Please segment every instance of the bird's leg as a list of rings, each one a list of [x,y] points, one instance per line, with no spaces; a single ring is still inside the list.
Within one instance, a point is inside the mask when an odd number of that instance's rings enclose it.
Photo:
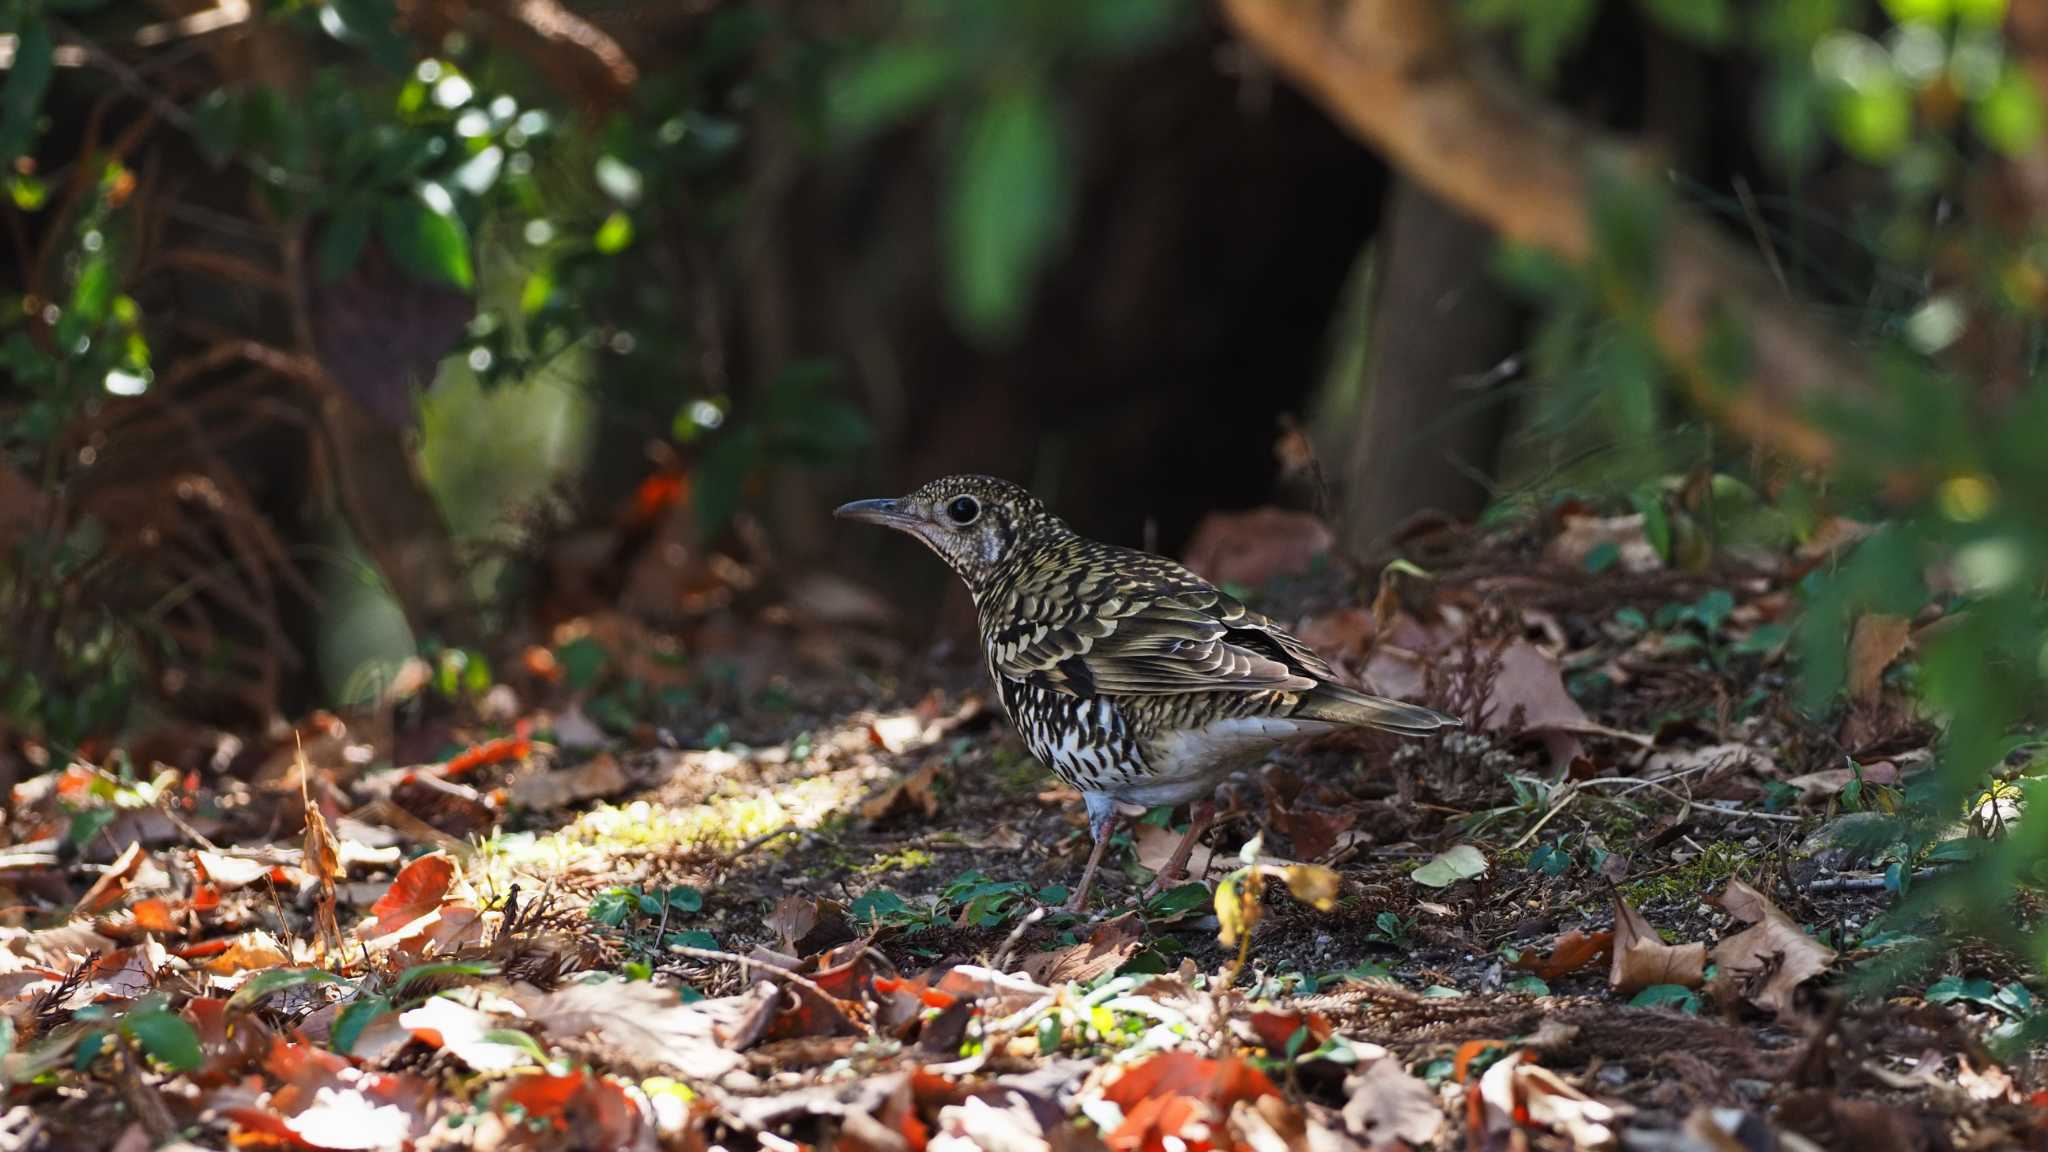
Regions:
[[[1088,814],[1093,846],[1079,883],[1063,907],[1065,911],[1078,914],[1084,911],[1087,897],[1112,835],[1118,815],[1115,802],[1108,797],[1088,792],[1084,798]]]
[[[1145,892],[1144,899],[1148,900],[1162,891],[1170,884],[1178,883],[1188,877],[1186,866],[1200,837],[1214,821],[1215,809],[1213,801],[1205,799],[1194,803],[1190,810],[1190,826],[1163,867]]]

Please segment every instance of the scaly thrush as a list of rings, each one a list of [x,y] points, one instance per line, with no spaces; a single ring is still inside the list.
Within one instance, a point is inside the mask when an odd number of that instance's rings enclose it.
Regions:
[[[966,582],[978,612],[980,640],[1001,704],[1032,754],[1083,795],[1094,845],[1068,909],[1082,909],[1122,806],[1193,805],[1193,822],[1152,889],[1181,878],[1195,843],[1213,816],[1213,791],[1231,772],[1254,765],[1276,746],[1296,738],[1356,725],[1417,736],[1462,724],[1456,717],[1345,687],[1325,660],[1287,631],[1170,559],[1079,537],[1026,490],[998,478],[965,474],[932,481],[901,499],[862,500],[841,506],[835,514],[904,531],[926,543]]]

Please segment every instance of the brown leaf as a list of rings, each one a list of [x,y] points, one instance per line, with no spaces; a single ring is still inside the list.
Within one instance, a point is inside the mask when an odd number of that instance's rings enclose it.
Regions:
[[[1551,560],[1575,571],[1584,571],[1588,555],[1604,545],[1612,545],[1617,551],[1618,565],[1622,571],[1636,575],[1664,568],[1663,558],[1648,539],[1644,514],[1635,514],[1609,518],[1581,515],[1565,516],[1561,530],[1545,551]]]
[[[1053,985],[1071,981],[1084,983],[1113,972],[1135,953],[1142,941],[1142,933],[1134,911],[1098,925],[1086,942],[1062,949],[1039,952],[1024,958],[1021,970],[1040,984]]]
[[[1556,979],[1580,969],[1610,953],[1615,936],[1613,932],[1585,933],[1574,929],[1558,939],[1551,952],[1543,955],[1524,951],[1512,966],[1532,973],[1547,981]]]
[[[1311,514],[1268,507],[1237,513],[1212,513],[1199,523],[1190,539],[1183,561],[1187,567],[1214,583],[1227,583],[1249,588],[1263,587],[1277,577],[1307,572],[1318,556],[1328,553],[1335,540],[1326,524]]]
[[[271,874],[274,865],[265,861],[200,850],[195,850],[192,854],[194,865],[200,875],[224,891],[233,891],[256,883]]]
[[[591,800],[611,796],[623,791],[630,785],[630,781],[614,756],[607,752],[601,752],[573,768],[532,771],[518,777],[510,787],[510,798],[514,804],[531,811],[548,812]]]
[[[1777,1015],[1791,1010],[1798,985],[1827,970],[1838,954],[1803,931],[1798,924],[1754,888],[1733,878],[1717,902],[1734,917],[1752,926],[1718,944],[1711,953],[1724,978],[1740,985],[1750,1002]]]
[[[1132,828],[1133,844],[1140,866],[1156,874],[1164,868],[1183,836],[1182,832],[1150,823],[1138,823]],[[1198,843],[1191,853],[1187,866],[1189,878],[1200,879],[1207,875],[1216,850],[1211,846]]]
[[[1703,978],[1708,949],[1702,944],[1669,945],[1663,942],[1649,923],[1617,894],[1613,900],[1615,917],[1610,970],[1610,985],[1621,994],[1630,994],[1654,985],[1673,984],[1689,988],[1698,988]]]
[[[1594,1099],[1563,1080],[1559,1075],[1533,1062],[1532,1054],[1518,1050],[1490,1066],[1467,1095],[1477,1094],[1479,1105],[1467,1113],[1475,1130],[1469,1133],[1471,1147],[1507,1147],[1486,1138],[1489,1133],[1510,1133],[1524,1126],[1564,1134],[1575,1148],[1610,1148],[1618,1146],[1621,1122],[1632,1110]]]
[[[1407,1071],[1398,1058],[1382,1057],[1347,1076],[1344,1087],[1347,1099],[1342,1111],[1344,1127],[1372,1148],[1388,1147],[1396,1139],[1418,1147],[1430,1145],[1443,1126],[1444,1116],[1435,1091]]]
[[[1784,781],[1787,785],[1798,790],[1800,803],[1821,803],[1841,793],[1858,775],[1859,768],[1838,768],[1792,777]],[[1861,777],[1867,784],[1892,785],[1898,783],[1899,775],[1896,765],[1889,761],[1881,761],[1860,767]]]
[[[90,915],[106,910],[119,902],[126,889],[128,881],[133,878],[144,860],[144,851],[140,841],[133,841],[118,857],[78,901],[72,914],[80,916]]]
[[[610,981],[586,984],[568,984],[548,994],[515,997],[531,1018],[562,1039],[591,1035],[609,1055],[635,1067],[714,1082],[744,1066],[744,1057],[728,1048],[716,1029],[721,1022],[730,1022],[756,1005],[757,997],[739,996],[684,1004],[676,993],[647,982]]]
[[[915,772],[899,779],[863,803],[861,811],[864,819],[874,823],[900,813],[918,813],[927,818],[936,815],[939,805],[934,785],[943,762],[936,757],[929,760]]]
[[[1904,651],[1910,638],[1911,624],[1907,618],[1887,614],[1867,613],[1857,618],[1850,640],[1848,662],[1848,684],[1851,698],[1859,704],[1874,703],[1880,695],[1883,673]]]
[[[496,1017],[445,996],[435,996],[399,1016],[398,1023],[416,1039],[428,1046],[447,1050],[474,1071],[484,1073],[507,1071],[534,1063],[531,1054],[523,1047],[487,1039],[487,1034],[505,1026]]]
[[[311,766],[301,747],[295,761],[302,798],[304,827],[302,867],[313,875],[318,885],[315,913],[320,942],[331,952],[340,949],[341,937],[337,912],[337,895],[334,882],[344,875],[340,862],[339,845],[321,809],[310,793]]]

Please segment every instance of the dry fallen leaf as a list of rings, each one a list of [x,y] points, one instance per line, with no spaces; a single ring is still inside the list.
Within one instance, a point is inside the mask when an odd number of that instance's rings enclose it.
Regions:
[[[1848,660],[1848,684],[1851,698],[1859,704],[1874,703],[1880,694],[1883,673],[1904,651],[1910,638],[1911,624],[1905,617],[1868,612],[1857,619],[1851,635]]]
[[[1383,1147],[1396,1140],[1423,1147],[1434,1141],[1445,1120],[1434,1089],[1408,1072],[1397,1058],[1383,1057],[1350,1074],[1343,1085],[1348,1099],[1341,1112],[1345,1128],[1372,1148]]]
[[[106,910],[119,902],[125,892],[128,882],[140,868],[144,859],[144,848],[138,840],[129,844],[80,899],[74,909],[73,914],[79,916],[91,915]]]
[[[613,795],[625,790],[631,784],[616,758],[608,752],[601,752],[573,768],[545,769],[525,773],[515,780],[510,789],[510,798],[514,804],[532,811],[546,812]]]
[[[1727,912],[1752,926],[1715,946],[1711,956],[1722,972],[1721,978],[1736,983],[1753,1004],[1777,1015],[1791,1010],[1798,985],[1827,970],[1838,954],[1803,931],[1797,923],[1754,888],[1733,878],[1718,901]]]
[[[560,1039],[591,1036],[613,1057],[637,1067],[714,1082],[743,1066],[745,1057],[729,1049],[716,1029],[754,1007],[756,998],[744,995],[684,1004],[676,993],[647,982],[610,981],[566,985],[548,994],[513,994],[527,1014]]]
[[[399,1016],[398,1023],[422,1043],[448,1051],[476,1072],[486,1073],[506,1071],[535,1063],[532,1054],[523,1045],[502,1043],[488,1038],[488,1034],[505,1027],[495,1016],[445,996],[435,996]]]
[[[1640,512],[1631,515],[1605,518],[1581,515],[1565,516],[1561,529],[1546,550],[1548,557],[1556,563],[1576,571],[1584,571],[1588,556],[1603,545],[1612,547],[1620,570],[1633,574],[1655,571],[1664,567],[1663,558],[1647,537],[1645,516]]]
[[[1182,559],[1187,567],[1211,582],[1257,589],[1282,576],[1307,572],[1317,557],[1328,552],[1335,542],[1330,530],[1319,518],[1307,513],[1267,507],[1239,513],[1211,513],[1196,526]]]
[[[1798,791],[1800,803],[1821,803],[1837,795],[1860,775],[1867,784],[1892,785],[1898,783],[1899,775],[1896,765],[1888,760],[1858,767],[1830,769],[1788,778],[1785,783]]]
[[[1613,900],[1615,919],[1610,968],[1610,985],[1621,994],[1630,994],[1654,985],[1670,984],[1696,989],[1702,981],[1707,954],[1705,945],[1697,942],[1676,946],[1664,943],[1650,924],[1617,894]]]
[[[1530,972],[1547,982],[1576,971],[1609,954],[1616,935],[1612,932],[1587,933],[1574,930],[1560,937],[1549,954],[1523,952],[1513,964],[1514,968]]]
[[[1152,823],[1138,823],[1132,829],[1133,842],[1139,865],[1156,874],[1164,868],[1182,838],[1182,833]],[[1188,878],[1198,880],[1206,877],[1211,868],[1215,853],[1214,845],[1198,843],[1191,852],[1187,865]]]
[[[1209,1136],[1219,1131],[1236,1103],[1278,1094],[1273,1082],[1249,1061],[1234,1057],[1216,1060],[1181,1051],[1161,1052],[1127,1068],[1101,1091],[1103,1096],[1123,1109],[1123,1122],[1104,1139],[1113,1152],[1131,1152],[1166,1147],[1169,1139],[1190,1150],[1210,1149]]]
[[[934,786],[943,762],[933,757],[916,771],[895,781],[862,804],[861,810],[864,820],[876,822],[900,813],[917,813],[928,818],[936,814],[939,806]]]
[[[1098,925],[1087,941],[1066,948],[1036,953],[1023,959],[1022,970],[1033,980],[1044,985],[1055,985],[1071,981],[1084,983],[1112,973],[1135,953],[1142,941],[1142,933],[1137,921],[1137,913],[1131,912]]]
[[[386,892],[371,908],[372,921],[361,928],[362,937],[383,937],[440,908],[455,877],[455,863],[443,853],[435,852],[414,859],[401,869]]]

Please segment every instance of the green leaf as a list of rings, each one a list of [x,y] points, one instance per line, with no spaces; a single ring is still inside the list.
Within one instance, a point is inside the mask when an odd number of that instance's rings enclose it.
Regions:
[[[16,33],[14,57],[4,85],[0,85],[0,167],[12,168],[13,160],[29,149],[46,92],[53,74],[54,42],[48,23],[33,14],[24,17]]]
[[[279,968],[261,972],[243,983],[230,998],[226,1007],[228,1011],[246,1010],[276,992],[311,983],[346,983],[340,977],[320,969],[287,969]]]
[[[403,971],[391,987],[389,995],[395,1000],[403,997],[409,987],[419,982],[449,976],[483,977],[493,974],[496,970],[494,966],[487,963],[470,961],[440,961],[416,965]]]
[[[180,1071],[195,1070],[204,1064],[205,1058],[194,1028],[181,1017],[168,1011],[158,1011],[128,1014],[121,1022],[122,1031],[137,1042],[151,1057]]]
[[[1657,23],[1680,37],[1708,46],[1718,46],[1728,39],[1734,28],[1733,14],[1727,0],[1640,0],[1641,5]]]
[[[2022,156],[2032,152],[2042,139],[2044,118],[2041,95],[2032,78],[2024,68],[2008,66],[1992,89],[1972,106],[1972,120],[1975,132],[1995,149],[2009,156]]]
[[[392,1002],[381,996],[364,996],[350,1003],[340,1012],[330,1032],[330,1045],[335,1052],[345,1055],[351,1054],[357,1041],[369,1023],[382,1013],[392,1010]]]
[[[341,22],[346,38],[358,42],[378,64],[394,72],[406,72],[412,67],[413,52],[398,28],[398,14],[393,0],[328,0],[328,6]]]
[[[1411,876],[1415,882],[1431,887],[1445,887],[1463,880],[1471,879],[1484,875],[1488,869],[1488,863],[1479,849],[1468,844],[1459,844],[1441,853],[1414,871]]]
[[[1597,166],[1592,179],[1591,220],[1596,249],[1597,273],[1611,302],[1645,305],[1654,298],[1660,274],[1660,257],[1664,234],[1665,201],[1661,190],[1648,179],[1613,165]],[[1627,343],[1618,336],[1615,345]]]
[[[634,234],[633,224],[630,216],[620,211],[615,211],[608,216],[593,236],[593,246],[600,254],[611,255],[622,251],[631,244]]]
[[[1161,919],[1171,919],[1186,915],[1209,905],[1211,901],[1211,895],[1206,885],[1200,882],[1189,881],[1162,892],[1144,905],[1144,912],[1148,918]]]
[[[953,161],[946,227],[950,293],[955,312],[972,335],[987,341],[1006,341],[1020,330],[1036,278],[1062,228],[1066,210],[1060,165],[1060,147],[1051,107],[1043,92],[1034,86],[1000,91],[974,112]]]
[[[79,1041],[73,1057],[73,1068],[78,1071],[84,1071],[93,1063],[112,1034],[106,1029],[96,1029],[86,1033]]]
[[[901,43],[878,46],[828,81],[825,96],[828,120],[836,135],[850,139],[887,128],[936,99],[958,76],[961,57],[957,53],[926,44]]]
[[[487,1043],[497,1044],[520,1049],[532,1057],[535,1063],[545,1065],[548,1061],[547,1053],[530,1033],[517,1029],[505,1028],[487,1030],[483,1035],[482,1040]]]
[[[667,891],[667,902],[671,910],[688,914],[698,912],[704,907],[705,899],[703,894],[699,889],[689,886],[674,886]]]
[[[360,201],[351,201],[338,210],[324,227],[317,249],[317,261],[322,278],[329,282],[336,281],[354,267],[368,239],[371,226],[371,213],[368,205]]]
[[[1546,996],[1550,994],[1550,988],[1547,982],[1536,976],[1531,975],[1521,977],[1508,983],[1505,987],[1507,991],[1534,996]]]
[[[1081,36],[1091,51],[1106,53],[1131,51],[1152,44],[1171,31],[1186,6],[1179,0],[1094,0],[1083,6]]]
[[[693,492],[698,533],[707,540],[723,529],[739,506],[745,483],[761,460],[761,437],[759,428],[750,425],[728,428],[721,434],[711,439],[699,464]]]
[[[1631,999],[1630,1005],[1634,1007],[1675,1009],[1696,1016],[1700,1006],[1698,997],[1692,990],[1680,985],[1660,984],[1644,988]]]
[[[443,283],[466,290],[473,288],[474,278],[466,230],[454,212],[437,210],[421,195],[408,195],[386,200],[377,211],[377,229],[379,238],[403,270],[421,280]]]

